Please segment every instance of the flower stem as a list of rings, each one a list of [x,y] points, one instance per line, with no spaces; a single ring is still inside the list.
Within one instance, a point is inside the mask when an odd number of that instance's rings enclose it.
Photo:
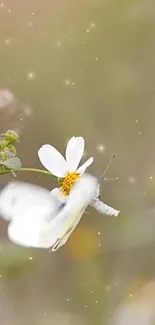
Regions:
[[[17,171],[13,171],[16,172],[34,172],[41,173],[45,175],[51,175],[49,176],[53,175],[48,171],[40,169],[32,168],[22,168]],[[6,170],[4,171],[0,171],[0,175],[9,174],[11,173],[11,170]]]

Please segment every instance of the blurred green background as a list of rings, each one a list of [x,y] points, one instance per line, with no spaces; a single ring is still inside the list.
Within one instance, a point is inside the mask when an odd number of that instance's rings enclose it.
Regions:
[[[122,211],[118,218],[99,215],[89,208],[90,215],[86,213],[65,247],[55,253],[39,250],[26,249],[13,245],[7,238],[7,224],[1,219],[0,224],[0,322],[4,325],[34,325],[77,325],[106,325],[119,305],[145,285],[145,281],[153,281],[155,276],[155,143],[155,7],[155,2],[151,0],[95,0],[72,1],[36,0],[7,0],[0,3],[0,133],[14,127],[19,131],[21,140],[17,150],[24,167],[41,167],[36,152],[43,143],[50,143],[63,153],[68,139],[72,136],[83,136],[86,141],[85,157],[94,156],[95,161],[89,170],[95,175],[100,176],[114,151],[116,156],[107,176],[120,178],[115,182],[102,183],[101,194],[102,201]],[[29,174],[19,174],[18,179],[35,183],[50,188],[56,186],[56,178]],[[1,176],[1,184],[6,184],[12,176]]]

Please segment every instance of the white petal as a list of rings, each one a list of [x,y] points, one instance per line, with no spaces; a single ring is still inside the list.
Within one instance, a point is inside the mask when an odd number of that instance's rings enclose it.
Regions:
[[[59,188],[55,188],[51,190],[50,195],[55,198],[56,197],[58,197],[60,191]]]
[[[78,172],[82,175],[85,171],[87,168],[88,167],[93,163],[94,158],[92,157],[90,157],[84,164],[77,169],[77,173]]]
[[[83,155],[84,150],[85,142],[83,138],[84,137],[72,137],[69,141],[66,148],[66,160],[68,168],[68,171],[73,172],[71,171],[76,171],[76,170]]]
[[[60,204],[66,203],[68,199],[68,196],[65,196],[62,191],[58,188],[54,188],[50,193],[50,195],[51,195],[53,199],[57,200]]]
[[[54,198],[58,198],[60,190],[58,189],[60,188],[55,188],[51,190],[50,195]]]
[[[38,151],[38,155],[40,160],[44,167],[54,175],[58,177],[64,177],[67,173],[67,166],[66,162],[64,158],[59,152],[59,151],[52,146],[48,144],[44,144]]]

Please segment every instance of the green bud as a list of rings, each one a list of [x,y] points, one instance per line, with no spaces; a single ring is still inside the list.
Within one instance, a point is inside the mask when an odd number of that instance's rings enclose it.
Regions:
[[[10,156],[8,152],[1,152],[0,155],[0,160],[1,162],[7,160],[9,157],[10,159]]]
[[[0,162],[2,162],[8,159],[9,157],[10,159],[10,156],[8,152],[7,151],[5,152],[0,152]],[[0,165],[0,171],[3,171],[8,169],[6,166]]]
[[[7,146],[8,151],[16,155],[16,149],[14,145],[10,144]]]
[[[5,163],[4,164],[4,165],[1,163],[5,162],[9,159],[12,158],[16,157],[15,156],[15,154],[11,152],[7,151],[2,151],[4,152],[0,152],[0,172],[3,171],[10,169],[6,164],[5,166]]]
[[[3,138],[5,138],[3,139],[9,142],[9,144],[13,144],[12,145],[16,143],[19,143],[19,137],[17,133],[15,131],[11,130],[8,130],[0,136]]]
[[[0,151],[2,151],[6,149],[7,149],[8,145],[8,141],[3,140],[1,141],[0,142]]]

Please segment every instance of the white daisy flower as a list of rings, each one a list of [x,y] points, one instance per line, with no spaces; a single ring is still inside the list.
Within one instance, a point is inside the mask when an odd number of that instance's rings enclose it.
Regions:
[[[47,144],[43,145],[38,151],[38,155],[41,162],[45,168],[58,178],[62,178],[61,186],[60,189],[57,188],[52,191],[52,195],[54,190],[56,195],[60,194],[60,199],[64,200],[63,199],[64,196],[68,196],[73,185],[93,162],[93,157],[89,158],[83,165],[78,168],[80,162],[84,152],[85,141],[84,141],[83,137],[77,137],[73,136],[69,141],[67,145],[65,155],[66,159],[62,156],[60,152],[51,145]],[[62,199],[61,197],[62,192]]]

